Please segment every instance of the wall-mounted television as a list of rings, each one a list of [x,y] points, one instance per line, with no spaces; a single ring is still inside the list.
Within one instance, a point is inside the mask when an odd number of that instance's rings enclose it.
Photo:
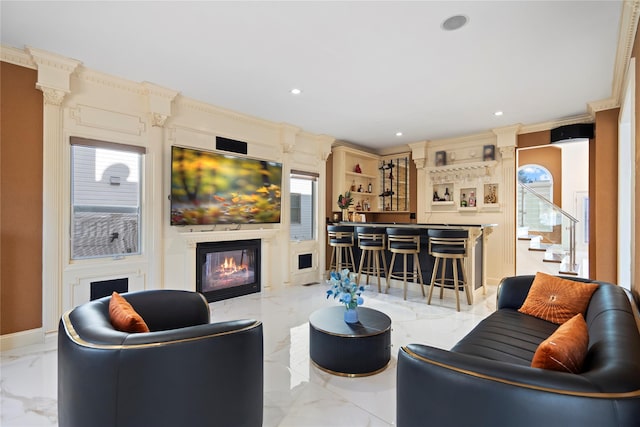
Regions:
[[[281,199],[282,163],[255,159],[184,147],[172,146],[171,167],[171,225],[198,225],[279,223],[281,216]]]

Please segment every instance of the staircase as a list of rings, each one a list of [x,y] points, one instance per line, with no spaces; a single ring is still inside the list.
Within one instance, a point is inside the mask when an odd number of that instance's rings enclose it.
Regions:
[[[576,253],[575,233],[577,220],[572,216],[525,184],[519,182],[519,206],[518,221],[516,269],[516,274],[535,274],[538,270],[550,274],[558,274],[588,277],[588,254]]]

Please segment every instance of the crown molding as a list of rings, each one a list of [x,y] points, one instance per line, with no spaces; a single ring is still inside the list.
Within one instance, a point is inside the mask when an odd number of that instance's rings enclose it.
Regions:
[[[180,95],[176,99],[175,103],[184,108],[209,114],[221,115],[230,119],[251,122],[257,125],[274,129],[279,129],[280,124],[263,119],[241,113],[220,107]]]
[[[33,59],[28,53],[23,50],[3,45],[0,45],[0,61],[36,70],[37,69],[37,65]]]
[[[535,124],[525,125],[521,126],[518,134],[524,134],[531,133],[553,129],[561,126],[579,123],[591,123],[594,119],[591,114],[584,114],[582,115],[568,118],[545,122]]]
[[[640,12],[640,0],[634,0],[632,1],[623,1],[618,39],[614,69],[612,87],[612,97],[615,105],[609,108],[615,108],[620,106],[623,89],[635,39]],[[595,111],[600,111],[608,108],[603,108]]]
[[[428,146],[433,147],[447,146],[453,144],[462,144],[466,143],[475,142],[479,140],[492,139],[496,139],[496,134],[490,130],[486,132],[482,132],[449,138],[437,140],[431,140],[427,142]]]
[[[78,78],[90,83],[107,87],[113,89],[121,90],[139,95],[147,95],[147,90],[142,84],[121,78],[88,68],[83,67],[76,73]]]
[[[620,97],[613,97],[598,101],[588,102],[587,106],[589,114],[592,120],[595,120],[595,115],[597,112],[611,109],[620,107]]]

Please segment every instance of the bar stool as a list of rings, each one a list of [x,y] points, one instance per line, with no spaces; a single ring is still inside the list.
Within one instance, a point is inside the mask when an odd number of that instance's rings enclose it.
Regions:
[[[424,286],[418,255],[420,251],[420,237],[419,230],[408,228],[387,228],[386,231],[388,238],[388,248],[392,252],[392,256],[390,264],[388,280],[393,279],[403,280],[404,298],[406,301],[407,287],[407,279],[409,278],[419,283],[423,296],[425,295]],[[397,254],[403,254],[403,271],[401,275],[392,273],[395,260]],[[414,264],[413,271],[407,272],[407,255],[413,255],[414,259]]]
[[[382,264],[384,272],[384,278],[388,277],[385,252],[386,247],[385,240],[385,233],[383,229],[372,227],[357,227],[358,246],[361,250],[361,254],[357,279],[357,284],[360,285],[360,278],[363,273],[366,274],[366,283],[369,284],[369,276],[375,274],[377,278],[378,292],[381,292],[380,276],[381,272],[380,263],[380,258],[382,258]],[[385,294],[388,290],[389,284],[387,279]],[[372,257],[374,265],[372,267]],[[365,259],[367,264],[365,266]]]
[[[354,237],[353,228],[348,226],[342,226],[328,225],[327,227],[329,244],[332,248],[332,252],[331,256],[329,269],[332,270],[332,268],[339,272],[343,269],[349,269],[353,271],[355,268],[355,264],[353,252]],[[349,255],[351,260],[349,262]]]
[[[460,311],[460,302],[459,291],[464,288],[467,298],[468,304],[471,304],[470,290],[466,279],[465,264],[467,256],[467,231],[461,230],[448,230],[428,229],[429,243],[429,252],[435,259],[431,281],[428,300],[428,304],[431,304],[432,293],[435,285],[440,286],[440,299],[443,299],[443,291],[445,287],[455,289],[457,311]],[[446,268],[448,259],[452,260],[453,279],[446,277]],[[441,274],[441,278],[439,282],[437,280],[437,272],[439,263],[442,258]],[[458,273],[458,267],[462,272],[462,280],[459,280]]]

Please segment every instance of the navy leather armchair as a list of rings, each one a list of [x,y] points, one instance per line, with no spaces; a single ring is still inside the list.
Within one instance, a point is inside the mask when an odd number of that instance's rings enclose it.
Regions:
[[[210,323],[209,305],[202,295],[194,292],[171,290],[152,290],[122,295],[143,318],[151,332],[131,334],[114,330],[109,320],[109,297],[86,303],[64,314],[59,324],[58,345],[58,415],[60,427],[219,426],[261,426],[263,414],[263,334],[261,321],[245,320]]]

